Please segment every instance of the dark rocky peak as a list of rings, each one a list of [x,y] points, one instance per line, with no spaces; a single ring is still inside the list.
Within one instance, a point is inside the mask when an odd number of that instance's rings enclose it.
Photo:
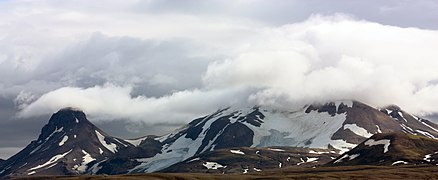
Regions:
[[[86,118],[86,116],[84,112],[78,109],[77,109],[69,107],[68,108],[64,108],[58,111],[57,113],[53,114],[49,121],[49,124],[61,127],[61,126],[70,127],[80,123],[89,123],[89,122]]]
[[[395,105],[390,105],[380,109],[380,111],[392,117],[393,118],[398,119],[403,118],[403,111],[399,106]]]
[[[342,114],[346,112],[347,112],[347,108],[352,107],[353,102],[352,101],[348,102],[338,101],[340,102],[330,102],[323,104],[317,104],[317,103],[307,106],[306,110],[304,111],[307,113],[309,113],[313,111],[316,111],[320,113],[323,112],[325,112],[331,115],[331,116],[335,116],[337,114]]]
[[[398,106],[393,104],[394,105],[390,105],[383,108],[384,109],[390,110],[393,111],[399,111],[402,109]]]
[[[68,134],[68,132],[81,132],[78,130],[83,129],[81,130],[88,129],[95,129],[94,125],[90,122],[87,119],[85,113],[80,110],[73,108],[63,108],[57,112],[52,115],[48,123],[42,128],[41,133],[38,139],[39,140],[41,141],[46,140],[55,134],[60,133],[64,134],[64,133]]]

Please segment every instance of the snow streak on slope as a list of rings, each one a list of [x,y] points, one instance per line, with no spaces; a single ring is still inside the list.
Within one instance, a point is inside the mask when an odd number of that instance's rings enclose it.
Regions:
[[[84,150],[82,150],[82,153],[85,155],[82,157],[82,161],[80,165],[76,165],[74,166],[74,170],[76,170],[80,173],[84,173],[86,170],[88,166],[88,162],[89,163],[95,160],[96,160],[96,159],[92,157],[89,153]]]
[[[107,143],[105,140],[105,136],[104,136],[99,132],[96,130],[95,131],[97,136],[100,142],[103,146],[109,150],[114,153],[117,152],[117,145],[113,143]]]
[[[360,136],[368,138],[372,136],[373,134],[370,133],[365,129],[356,125],[357,124],[345,124],[344,126],[344,130],[347,129],[351,130],[354,133]]]
[[[66,134],[58,145],[60,146],[64,145],[64,143],[68,140],[68,136]]]
[[[48,161],[43,164],[37,166],[29,169],[28,171],[31,171],[39,169],[47,166],[52,164],[56,162],[60,159],[62,158],[71,152],[73,150],[70,150],[65,153],[57,155],[53,157]]]
[[[390,144],[390,140],[386,139],[384,139],[376,141],[374,139],[370,139],[364,143],[365,145],[370,146],[380,145],[384,145],[384,149],[383,151],[385,154],[388,150]]]
[[[198,137],[194,140],[182,136],[177,139],[171,144],[165,144],[162,150],[162,153],[150,158],[137,159],[142,163],[129,171],[132,172],[152,172],[160,170],[178,162],[183,161],[195,155],[198,150],[202,144],[203,139],[211,124],[223,115],[231,113],[231,110],[223,110],[218,113],[208,117],[204,118],[205,123],[202,127],[201,132]],[[160,138],[155,139],[162,142],[175,136],[181,131],[186,130],[184,128],[168,134]],[[199,125],[202,121],[198,123]]]

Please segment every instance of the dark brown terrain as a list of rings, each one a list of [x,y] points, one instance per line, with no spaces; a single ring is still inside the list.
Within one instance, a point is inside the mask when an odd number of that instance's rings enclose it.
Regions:
[[[37,180],[44,179],[81,180],[87,180],[91,179],[95,180],[104,179],[125,179],[129,180],[146,179],[169,179],[173,180],[180,179],[438,179],[438,166],[422,165],[387,166],[363,166],[351,166],[329,167],[307,168],[300,168],[294,167],[277,170],[255,173],[251,173],[243,175],[235,174],[219,174],[197,173],[158,173],[140,174],[118,175],[114,175],[108,176],[104,175],[86,176],[88,175],[78,176],[43,176],[37,177],[15,178],[19,179]]]

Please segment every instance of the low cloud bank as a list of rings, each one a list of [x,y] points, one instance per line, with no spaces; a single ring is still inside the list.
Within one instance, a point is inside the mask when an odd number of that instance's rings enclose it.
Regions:
[[[133,96],[132,92],[135,84],[116,85],[109,83],[86,88],[72,87],[63,87],[47,93],[30,102],[22,100],[19,116],[26,117],[51,113],[62,107],[69,106],[81,108],[98,120],[121,118],[153,124],[158,123],[188,122],[197,116],[208,114],[222,107],[262,105],[277,108],[287,108],[293,105],[342,99],[355,99],[376,106],[382,106],[390,104],[397,104],[409,112],[421,115],[438,113],[438,60],[438,31],[396,27],[355,19],[344,15],[326,16],[316,15],[303,22],[291,24],[279,27],[262,29],[255,35],[235,45],[235,49],[222,52],[218,54],[229,54],[228,59],[211,61],[202,74],[202,83],[199,87],[176,91],[160,97],[148,97],[144,95]],[[154,84],[163,79],[163,84],[172,84],[177,80],[156,76]]]

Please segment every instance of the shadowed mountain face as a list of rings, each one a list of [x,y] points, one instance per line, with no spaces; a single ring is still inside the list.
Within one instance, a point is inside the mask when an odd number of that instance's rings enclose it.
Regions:
[[[205,163],[210,161],[208,154],[212,151],[221,155],[221,149],[243,148],[288,147],[318,148],[341,153],[348,151],[375,134],[393,132],[401,132],[433,138],[438,137],[438,126],[428,121],[409,114],[394,106],[381,109],[376,109],[362,103],[353,101],[339,101],[330,103],[309,105],[298,109],[281,111],[260,107],[240,109],[229,108],[220,110],[210,115],[196,119],[180,129],[163,136],[147,136],[132,140],[126,140],[109,136],[87,120],[83,112],[69,108],[60,110],[51,117],[48,124],[44,126],[38,139],[32,142],[24,149],[0,165],[0,176],[50,175],[91,174],[116,174],[154,172],[162,170],[181,162],[186,162],[194,157],[204,156]],[[263,163],[272,165],[261,167],[268,169],[275,164],[281,163],[287,165],[283,156],[274,158],[267,155],[273,161]],[[225,169],[226,172],[241,172],[244,164],[225,164],[229,169]],[[247,162],[255,162],[253,154],[247,158]],[[302,160],[294,158],[300,156],[290,156],[293,162]],[[250,166],[258,169],[257,163]],[[200,162],[193,166],[198,167]],[[295,150],[290,150],[289,155]]]
[[[422,136],[412,135],[404,133],[386,133],[382,134],[377,134],[366,140],[350,151],[340,156],[329,164],[335,166],[358,165],[390,165],[413,164],[438,164],[438,140],[433,139]]]

